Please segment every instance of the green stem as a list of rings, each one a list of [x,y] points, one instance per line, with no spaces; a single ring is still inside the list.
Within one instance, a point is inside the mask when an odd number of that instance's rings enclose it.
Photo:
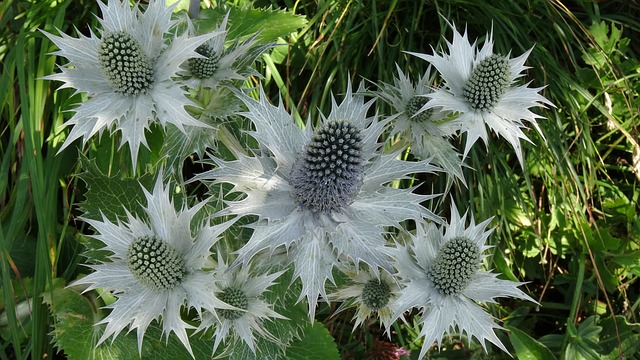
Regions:
[[[576,278],[571,307],[569,316],[567,320],[567,331],[565,335],[563,344],[561,354],[564,354],[568,345],[572,338],[578,336],[575,325],[578,310],[581,299],[582,293],[582,285],[584,281],[585,269],[585,263],[586,257],[585,253],[581,253],[578,262],[578,273]]]
[[[247,152],[238,140],[233,133],[231,133],[225,126],[221,125],[218,128],[218,140],[224,144],[228,149],[234,153],[240,153],[246,156],[248,156]]]

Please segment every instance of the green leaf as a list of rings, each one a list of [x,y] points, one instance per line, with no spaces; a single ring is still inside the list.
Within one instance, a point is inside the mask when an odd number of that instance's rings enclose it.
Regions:
[[[259,44],[264,44],[276,41],[280,37],[286,36],[305,26],[307,22],[306,18],[283,10],[276,10],[269,8],[256,9],[231,7],[229,17],[229,31],[227,39],[245,38],[259,32],[257,39]],[[202,32],[207,32],[214,31],[226,13],[221,8],[201,10],[200,19],[195,22]]]
[[[129,332],[123,331],[113,342],[109,340],[97,347],[95,345],[101,334],[103,326],[94,325],[102,318],[103,312],[98,307],[96,298],[82,295],[73,289],[64,287],[61,285],[43,294],[44,302],[49,305],[51,312],[55,319],[53,334],[57,347],[63,350],[68,359],[115,359],[140,359],[135,331]],[[162,330],[155,321],[150,325],[145,334],[142,350],[141,359],[191,359],[190,355],[176,336],[172,334],[164,341],[162,337]],[[212,340],[198,336],[190,336],[190,342],[196,359],[211,359]]]
[[[506,325],[505,327],[510,331],[509,338],[515,350],[518,359],[545,360],[549,360],[556,359],[552,352],[547,347],[524,332],[514,327]]]
[[[425,133],[423,136],[428,139],[429,147],[428,152],[430,153],[425,155],[433,156],[433,163],[441,167],[449,174],[453,175],[459,179],[464,179],[464,176],[460,160],[459,155],[454,149],[448,140],[438,136],[433,136]],[[419,154],[417,155],[421,156],[423,155]]]
[[[599,344],[602,346],[601,354],[607,354],[601,359],[621,359],[621,350],[629,359],[631,354],[640,354],[640,324],[634,323],[629,323],[624,316],[619,315],[615,317],[615,322],[613,317],[609,317],[601,320],[599,324],[602,328]]]
[[[78,176],[86,183],[87,189],[84,201],[80,203],[80,208],[83,212],[85,217],[95,219],[101,219],[101,212],[112,221],[126,218],[126,209],[133,214],[143,214],[142,208],[146,205],[146,200],[141,185],[148,189],[153,188],[154,176],[148,173],[144,174],[141,178],[137,179],[131,178],[122,178],[118,175],[110,176],[105,175],[96,165],[94,160],[91,160],[81,154],[79,159],[84,170],[86,170]]]
[[[602,327],[598,325],[598,316],[591,316],[581,322],[576,330],[572,323],[568,325],[568,332],[571,334],[570,339],[565,352],[565,357],[569,359],[594,359],[599,358],[602,348],[599,344],[599,335],[602,329]]]
[[[195,153],[202,159],[207,148],[215,148],[216,144],[216,136],[217,130],[213,129],[193,127],[186,127],[184,133],[173,126],[167,127],[167,134],[164,147],[162,152],[166,159],[167,163],[167,167],[173,174],[179,174],[182,168],[183,161],[188,157]]]
[[[503,252],[497,249],[494,251],[492,259],[495,265],[496,270],[500,272],[504,276],[508,279],[512,281],[519,281],[518,277],[514,274],[511,267],[513,265],[507,261]]]
[[[309,323],[305,328],[301,339],[294,342],[287,350],[287,359],[292,360],[322,360],[341,359],[335,342],[326,327],[317,322],[313,324]]]
[[[164,145],[161,156],[166,158],[168,168],[174,173],[179,173],[182,167],[182,163],[186,158],[195,153],[202,159],[207,149],[216,148],[218,125],[225,121],[232,115],[241,110],[241,102],[227,87],[219,87],[213,90],[203,90],[199,95],[198,101],[206,105],[201,114],[197,114],[199,121],[211,127],[185,127],[185,132],[181,131],[174,126],[167,127]]]

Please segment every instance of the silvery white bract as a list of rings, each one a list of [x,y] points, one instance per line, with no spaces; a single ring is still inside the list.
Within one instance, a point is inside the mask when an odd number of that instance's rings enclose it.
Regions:
[[[512,297],[536,302],[516,287],[524,283],[498,279],[496,274],[481,269],[484,258],[483,252],[491,247],[484,244],[494,229],[484,230],[492,219],[488,219],[477,225],[471,217],[469,227],[465,227],[467,214],[460,216],[452,204],[450,223],[439,230],[433,223],[418,223],[415,236],[411,235],[409,245],[398,245],[395,259],[399,277],[405,286],[401,291],[395,305],[398,309],[393,316],[394,321],[407,311],[414,309],[421,309],[419,323],[422,327],[418,336],[425,338],[419,358],[423,357],[435,341],[441,347],[443,336],[452,331],[467,335],[470,342],[473,337],[477,338],[486,351],[486,339],[507,353],[506,349],[493,330],[502,328],[494,322],[494,318],[478,304],[496,303],[497,297]]]
[[[512,145],[521,164],[523,163],[520,139],[529,140],[522,130],[526,125],[523,121],[528,122],[541,133],[536,121],[540,116],[529,110],[531,107],[553,105],[546,98],[538,93],[542,88],[528,88],[529,83],[517,86],[516,81],[523,76],[522,72],[528,68],[524,64],[532,49],[517,58],[510,59],[510,55],[493,54],[493,43],[492,32],[488,33],[482,48],[478,50],[475,43],[471,44],[468,39],[466,30],[461,35],[452,24],[453,34],[453,42],[447,42],[449,53],[438,55],[428,55],[420,53],[410,53],[429,62],[438,70],[444,81],[443,85],[426,96],[431,100],[425,105],[425,109],[436,108],[460,114],[457,121],[467,135],[463,158],[467,155],[472,145],[480,138],[487,144],[488,136],[485,125],[507,140]]]
[[[357,310],[353,318],[355,321],[352,332],[354,331],[368,318],[376,315],[384,327],[389,338],[392,324],[393,326],[392,315],[397,311],[395,299],[400,294],[400,286],[397,280],[384,271],[376,273],[369,271],[350,271],[346,273],[351,280],[351,284],[342,288],[330,295],[330,298],[342,302],[341,306],[336,310],[336,314],[354,306]]]
[[[294,265],[294,278],[301,278],[302,288],[299,300],[307,297],[310,317],[314,318],[318,295],[326,300],[325,283],[327,279],[333,282],[332,270],[340,259],[351,259],[357,266],[361,260],[377,271],[379,267],[391,270],[391,264],[384,234],[389,226],[401,228],[401,221],[426,217],[436,221],[441,220],[419,204],[438,195],[415,195],[411,189],[399,189],[385,185],[410,173],[440,171],[426,161],[410,162],[398,160],[398,154],[382,154],[378,140],[389,120],[380,121],[377,116],[366,116],[373,100],[365,103],[362,95],[354,95],[349,87],[341,104],[332,99],[332,112],[326,117],[322,116],[317,127],[307,126],[305,131],[300,129],[281,103],[278,107],[269,104],[262,90],[259,101],[239,93],[249,111],[242,113],[254,123],[255,131],[248,132],[260,143],[260,153],[255,156],[237,154],[238,160],[227,161],[211,157],[217,168],[196,176],[195,180],[212,180],[216,183],[228,183],[233,185],[232,191],[244,193],[244,199],[228,202],[226,213],[240,215],[256,215],[258,220],[251,225],[253,233],[248,243],[239,250],[238,262],[246,263],[257,253],[265,249],[272,252],[283,245]]]
[[[379,90],[373,93],[392,106],[396,112],[397,116],[393,122],[392,130],[393,134],[399,134],[408,140],[413,154],[422,159],[432,158],[431,162],[441,167],[448,173],[454,176],[464,183],[464,176],[462,172],[462,161],[459,154],[448,140],[459,131],[459,125],[455,119],[451,119],[448,112],[444,112],[437,108],[425,108],[426,103],[430,100],[426,95],[431,93],[434,78],[431,72],[431,66],[415,84],[409,78],[401,69],[397,66],[398,76],[394,78],[394,84],[380,83]]]
[[[274,311],[271,304],[267,303],[262,297],[267,290],[283,272],[278,272],[266,275],[250,275],[248,267],[237,267],[231,270],[220,255],[214,277],[218,289],[216,293],[217,298],[232,306],[234,309],[219,309],[215,314],[205,313],[198,330],[202,330],[213,327],[214,331],[214,341],[213,352],[215,353],[219,345],[223,342],[228,344],[227,340],[230,335],[239,337],[255,355],[256,351],[255,333],[275,343],[281,342],[264,328],[263,321],[274,319],[288,319]],[[233,351],[233,348],[227,350]]]
[[[227,26],[229,13],[227,13],[216,30],[215,35],[194,50],[201,56],[190,59],[182,65],[181,74],[185,77],[184,83],[193,88],[215,88],[221,81],[230,80],[245,80],[248,75],[261,76],[249,66],[257,56],[273,45],[267,45],[257,46],[257,33],[240,42],[238,38],[230,45],[226,45]],[[192,35],[196,33],[193,23],[189,22],[189,31]]]
[[[107,4],[98,1],[102,14],[100,35],[96,36],[91,29],[89,38],[81,34],[76,39],[64,34],[57,36],[44,32],[59,49],[52,54],[67,58],[69,62],[60,68],[60,73],[49,75],[46,79],[63,81],[61,88],[73,88],[89,97],[72,110],[76,113],[63,125],[73,127],[60,150],[65,148],[78,138],[82,138],[83,144],[96,134],[102,134],[105,129],[115,132],[119,130],[121,137],[121,146],[128,142],[134,169],[140,145],[148,147],[144,133],[155,120],[165,127],[169,122],[184,132],[184,126],[206,126],[190,116],[185,109],[185,105],[195,105],[186,98],[186,90],[173,80],[181,64],[188,59],[199,56],[194,50],[212,35],[191,38],[184,35],[172,39],[170,45],[166,45],[165,36],[175,36],[169,31],[174,24],[171,18],[173,7],[167,7],[164,0],[150,0],[145,12],[141,12],[137,6],[131,8],[128,1],[109,0]]]
[[[113,252],[108,258],[112,261],[90,266],[94,272],[76,281],[73,285],[88,285],[86,290],[99,289],[112,292],[118,299],[112,304],[107,306],[112,311],[97,324],[107,324],[104,333],[98,341],[97,346],[111,336],[116,337],[124,328],[137,329],[138,348],[140,353],[145,332],[152,320],[162,318],[163,334],[167,336],[173,331],[193,356],[186,330],[195,328],[184,321],[180,316],[182,308],[195,309],[200,315],[204,309],[214,314],[217,309],[227,309],[231,307],[214,296],[215,287],[212,274],[203,270],[211,254],[210,249],[233,221],[229,221],[211,227],[208,220],[192,224],[195,215],[206,203],[202,202],[190,208],[183,204],[181,211],[176,211],[169,194],[169,187],[165,188],[161,181],[163,174],[159,174],[152,194],[143,189],[147,200],[146,212],[148,222],[127,212],[127,221],[114,223],[102,215],[102,220],[83,219],[95,229],[96,234],[91,236],[106,244],[103,250]]]

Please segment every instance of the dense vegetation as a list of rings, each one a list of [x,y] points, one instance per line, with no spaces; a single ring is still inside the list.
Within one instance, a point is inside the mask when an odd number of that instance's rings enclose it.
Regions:
[[[516,356],[535,358],[638,358],[640,353],[640,214],[640,145],[637,134],[640,121],[640,42],[640,3],[622,0],[601,2],[546,0],[476,1],[454,0],[409,1],[399,0],[350,1],[236,1],[229,5],[283,8],[308,20],[295,33],[278,39],[281,44],[257,60],[266,94],[275,103],[279,98],[302,121],[330,111],[331,93],[344,94],[349,82],[393,82],[397,65],[414,78],[423,74],[428,64],[406,53],[440,51],[452,33],[447,21],[467,29],[471,39],[481,38],[492,28],[497,52],[520,55],[532,47],[525,82],[532,81],[532,86],[546,86],[542,92],[556,107],[535,111],[545,118],[538,121],[544,137],[532,130],[527,133],[533,143],[522,143],[525,165],[522,170],[508,142],[496,137],[470,151],[464,171],[467,187],[455,183],[450,196],[457,204],[466,204],[476,219],[494,218],[495,233],[491,237],[491,266],[509,280],[527,282],[521,288],[540,304],[498,303],[489,309],[509,331],[499,335]],[[88,188],[78,175],[84,171],[77,152],[68,149],[58,154],[60,127],[82,95],[41,78],[54,72],[61,59],[48,55],[56,47],[38,30],[86,33],[99,9],[94,1],[46,1],[6,0],[0,4],[0,118],[0,255],[2,299],[0,306],[0,359],[20,359],[65,356],[52,339],[55,320],[42,296],[86,270],[81,265],[86,246],[78,240],[87,226],[76,218],[83,212],[78,206]],[[374,319],[352,333],[353,312],[349,310],[333,315],[336,305],[321,305],[316,318],[328,328],[343,358],[393,359],[394,348],[418,349],[417,334],[410,325],[397,322],[389,340]],[[442,352],[432,351],[431,358],[487,357],[481,346],[452,336]],[[107,135],[86,150],[95,155],[108,148],[112,150],[96,157],[102,169],[118,168],[117,143]],[[438,194],[448,185],[442,178],[423,176],[415,180],[427,182],[418,191]],[[183,174],[186,179],[202,168],[194,155],[185,161]],[[445,217],[450,205],[446,199],[429,207]],[[155,162],[153,151],[142,154],[141,164]],[[379,112],[389,114],[390,108],[378,101]],[[493,351],[489,355],[502,358],[508,355]],[[192,187],[193,194],[202,194],[203,189]],[[248,81],[256,86],[258,76]]]

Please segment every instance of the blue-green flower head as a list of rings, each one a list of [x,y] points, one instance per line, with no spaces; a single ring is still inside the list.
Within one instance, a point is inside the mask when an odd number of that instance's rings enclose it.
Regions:
[[[353,317],[354,323],[353,322],[354,329],[365,323],[368,318],[376,318],[384,327],[387,333],[390,337],[393,322],[391,320],[391,316],[396,311],[395,302],[400,291],[400,286],[397,280],[391,275],[385,271],[375,272],[370,269],[352,269],[348,268],[344,273],[351,279],[347,284],[336,291],[329,297],[342,303],[335,313],[354,307],[356,311]]]
[[[284,320],[288,319],[274,311],[271,304],[265,301],[264,294],[268,289],[283,272],[267,273],[264,268],[258,269],[252,269],[245,267],[230,268],[220,253],[213,276],[218,288],[215,292],[216,296],[228,306],[217,310],[215,314],[211,313],[204,314],[197,331],[204,331],[213,327],[213,353],[215,353],[221,344],[225,344],[226,351],[244,351],[238,340],[243,343],[255,355],[261,350],[259,346],[261,342],[256,341],[256,337],[265,338],[280,345],[280,340],[268,331],[264,324],[266,320],[273,322],[280,319]],[[258,272],[262,275],[254,275]]]
[[[194,50],[203,57],[193,58],[188,59],[188,67],[194,77],[201,80],[203,79],[207,79],[214,76],[220,65],[219,62],[220,56],[209,44],[203,44]]]
[[[475,66],[463,88],[463,97],[474,110],[481,111],[491,111],[497,105],[510,84],[511,72],[508,61],[505,57],[498,54],[493,54],[481,60],[481,61]]]
[[[391,294],[390,287],[385,281],[378,279],[371,279],[364,285],[361,296],[364,305],[372,310],[377,311],[381,309],[388,304],[391,298]]]
[[[187,268],[186,270],[184,257],[173,247],[165,241],[155,236],[143,236],[132,241],[127,252],[127,264],[132,274],[143,284],[149,288],[157,291],[170,290],[181,284],[185,277],[189,272]]]
[[[434,74],[430,66],[424,74],[414,81],[397,66],[397,74],[394,78],[393,83],[378,83],[378,89],[372,93],[390,105],[397,115],[392,123],[391,130],[392,136],[399,135],[400,139],[405,140],[414,156],[421,159],[432,158],[431,162],[465,183],[460,156],[449,140],[460,128],[459,124],[446,111],[442,111],[441,107],[431,107],[429,95],[433,92]]]
[[[436,289],[443,295],[459,295],[473,279],[475,273],[479,270],[481,263],[481,256],[480,247],[472,240],[462,236],[451,239],[441,247],[434,261],[426,272],[428,278]]]
[[[476,225],[472,216],[467,223],[468,213],[460,216],[454,204],[452,204],[450,221],[439,228],[434,223],[417,223],[415,236],[410,235],[406,245],[399,245],[395,255],[395,266],[398,271],[398,277],[404,286],[395,304],[396,310],[392,317],[392,321],[396,321],[404,313],[416,309],[422,311],[418,322],[421,328],[418,336],[424,338],[423,347],[418,358],[422,359],[435,341],[440,348],[444,336],[453,329],[471,339],[475,337],[486,350],[486,339],[504,351],[508,352],[493,330],[501,328],[482,306],[491,303],[495,303],[497,297],[511,297],[536,302],[517,287],[523,283],[498,279],[496,274],[483,269],[484,252],[491,247],[485,244],[494,229],[486,229],[492,218],[488,219]]]
[[[406,115],[410,121],[420,122],[420,123],[424,122],[431,121],[434,110],[432,109],[427,109],[423,111],[419,111],[428,103],[428,98],[421,96],[416,96],[411,97],[407,102],[405,109]]]
[[[481,47],[474,42],[470,42],[466,30],[462,33],[455,28],[455,24],[450,24],[453,31],[453,40],[446,43],[448,52],[430,55],[419,53],[410,53],[427,61],[437,69],[443,80],[443,84],[428,95],[429,101],[427,107],[441,108],[446,111],[456,113],[461,133],[467,133],[463,158],[467,155],[470,149],[479,138],[486,144],[489,139],[487,127],[509,142],[523,167],[523,158],[520,140],[529,140],[523,131],[528,123],[542,134],[536,120],[541,117],[530,110],[531,108],[553,106],[551,102],[539,93],[542,87],[534,88],[528,87],[530,83],[517,84],[527,68],[524,64],[532,49],[515,58],[511,58],[509,54],[505,56],[493,52],[493,30],[488,32]]]
[[[362,154],[362,139],[359,129],[348,120],[336,119],[328,122],[316,130],[311,140],[293,167],[290,181],[296,201],[300,206],[314,212],[327,213],[340,210],[353,202],[363,183],[364,171],[364,160]]]
[[[183,77],[183,83],[192,88],[216,88],[221,82],[230,81],[244,80],[250,75],[259,75],[252,67],[253,62],[261,54],[274,46],[272,43],[259,45],[256,33],[242,40],[237,39],[233,40],[228,38],[229,13],[228,11],[215,30],[211,33],[212,37],[194,50],[198,55],[190,58],[182,64],[180,73]],[[193,23],[189,19],[187,23],[188,32],[193,35],[198,33]]]
[[[138,41],[132,36],[126,32],[121,31],[106,33],[99,45],[98,56],[100,67],[105,77],[110,83],[115,92],[125,95],[132,95],[145,94],[152,88],[154,81],[153,63],[147,55]]]
[[[222,309],[218,310],[218,314],[223,318],[229,320],[235,320],[240,318],[245,314],[249,304],[248,299],[245,293],[240,288],[234,287],[229,287],[224,289],[216,295],[217,297],[224,302],[230,305],[239,309],[240,310],[226,309]]]
[[[108,262],[89,266],[95,271],[76,281],[71,285],[85,285],[87,290],[100,289],[113,294],[118,299],[110,305],[111,312],[98,323],[107,325],[98,341],[98,345],[110,337],[117,337],[125,328],[136,329],[139,351],[141,351],[145,332],[153,320],[161,321],[161,328],[167,336],[174,332],[193,357],[187,330],[194,328],[182,320],[181,315],[183,311],[195,310],[199,315],[205,310],[212,313],[230,306],[215,296],[216,285],[212,275],[207,269],[211,249],[223,233],[235,220],[226,221],[212,226],[207,219],[198,221],[196,215],[207,203],[202,202],[189,208],[185,202],[178,211],[171,197],[170,187],[163,184],[161,172],[152,192],[142,187],[147,201],[144,220],[126,211],[127,217],[114,223],[102,215],[102,220],[83,219],[97,231],[92,237],[104,243],[106,251],[112,252]]]

